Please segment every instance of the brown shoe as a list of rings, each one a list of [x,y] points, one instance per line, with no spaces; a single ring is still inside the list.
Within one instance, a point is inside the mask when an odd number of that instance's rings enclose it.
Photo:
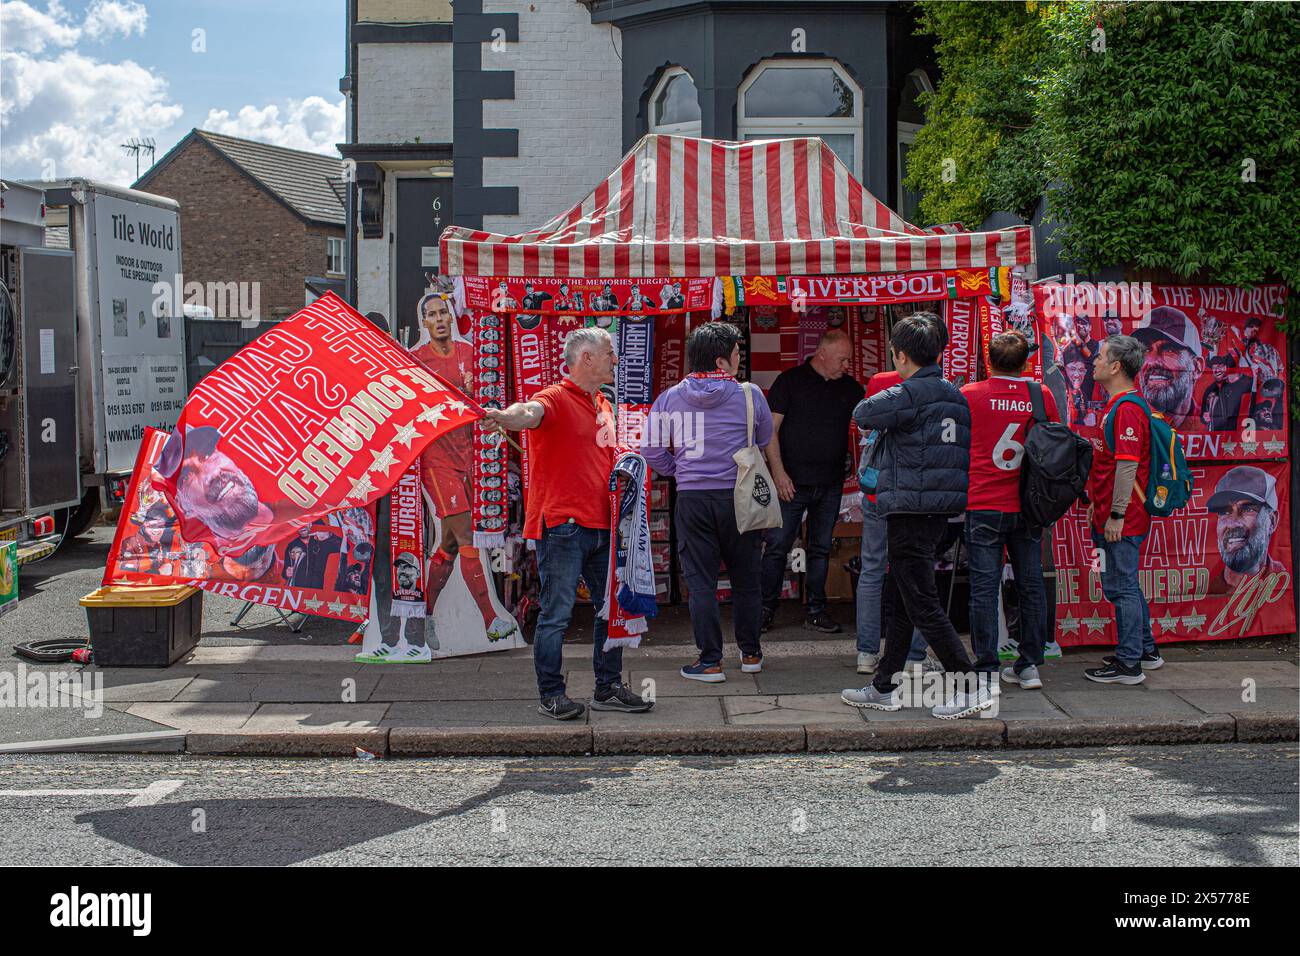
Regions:
[[[762,659],[761,655],[742,655],[742,663],[741,670],[745,673],[758,673],[762,671]]]
[[[707,665],[698,660],[694,664],[681,668],[680,673],[684,678],[707,683],[716,683],[725,682],[726,678],[722,668],[718,663]]]

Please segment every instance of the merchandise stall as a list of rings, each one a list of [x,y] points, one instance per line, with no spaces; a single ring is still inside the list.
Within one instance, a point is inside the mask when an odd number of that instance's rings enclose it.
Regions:
[[[805,361],[824,331],[839,327],[848,334],[853,350],[851,373],[860,382],[887,368],[888,326],[897,313],[921,307],[969,316],[970,334],[954,339],[945,355],[945,370],[961,383],[973,377],[975,324],[991,322],[1011,300],[1013,278],[1034,260],[1029,227],[972,233],[948,226],[925,230],[908,223],[864,189],[827,145],[817,138],[729,142],[650,134],[642,139],[586,198],[533,232],[507,236],[453,225],[440,238],[444,276],[454,277],[460,306],[471,316],[482,373],[476,377],[476,399],[486,406],[524,400],[562,375],[562,342],[569,330],[586,324],[607,327],[615,338],[621,364],[612,397],[622,439],[636,441],[639,421],[657,394],[684,375],[684,342],[691,327],[705,321],[732,321],[742,331],[742,376],[767,389],[781,371]],[[502,463],[489,441],[476,444],[475,488],[490,490],[518,475],[518,488],[507,517],[485,500],[475,511],[476,539],[527,561],[516,531],[529,480],[527,434],[522,455]],[[671,482],[657,479],[651,487],[651,523],[659,597],[681,597],[672,548]],[[843,563],[857,552],[861,518],[851,464],[846,462],[846,491],[832,564],[831,596],[851,599]],[[792,569],[784,595],[798,597],[798,573]]]

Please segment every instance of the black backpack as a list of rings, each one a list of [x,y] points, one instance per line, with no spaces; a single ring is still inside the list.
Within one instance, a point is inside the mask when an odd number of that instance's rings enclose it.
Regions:
[[[1048,421],[1040,383],[1030,382],[1028,386],[1032,401],[1033,419],[1028,425],[1021,465],[1020,486],[1021,510],[1028,526],[1045,529],[1061,518],[1085,490],[1093,455],[1092,445],[1064,424]]]

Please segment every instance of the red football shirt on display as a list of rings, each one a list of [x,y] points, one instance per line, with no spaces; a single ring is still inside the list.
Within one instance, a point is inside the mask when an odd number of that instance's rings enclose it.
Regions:
[[[554,526],[572,519],[580,526],[607,530],[610,525],[609,491],[608,484],[614,461],[613,414],[608,401],[598,391],[594,396],[565,378],[561,383],[544,388],[531,398],[545,409],[541,424],[530,434],[530,479],[526,495],[525,538],[540,540],[544,526]]]
[[[1125,402],[1116,409],[1116,400],[1127,392],[1111,398],[1104,409],[1097,435],[1093,438],[1094,452],[1088,484],[1088,495],[1093,507],[1093,530],[1102,534],[1111,512],[1117,460],[1136,461],[1138,466],[1133,491],[1126,509],[1122,532],[1123,536],[1144,536],[1150,528],[1150,518],[1137,492],[1146,489],[1150,470],[1150,425],[1145,412],[1134,402]],[[1113,429],[1116,447],[1113,452],[1106,444],[1104,422],[1114,412]]]
[[[971,427],[968,509],[1013,513],[1020,512],[1019,486],[1021,465],[1028,424],[1032,419],[1032,403],[1027,379],[998,376],[962,386],[961,391],[970,405]],[[1050,421],[1059,421],[1057,406],[1050,390],[1042,388],[1045,411]]]

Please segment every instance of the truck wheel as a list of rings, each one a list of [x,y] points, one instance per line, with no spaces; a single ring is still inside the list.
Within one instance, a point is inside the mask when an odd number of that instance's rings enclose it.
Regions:
[[[58,547],[63,548],[70,540],[82,534],[92,526],[101,513],[101,502],[100,489],[95,487],[86,490],[81,502],[75,507],[61,510],[55,513],[56,528],[66,525],[66,529]]]

